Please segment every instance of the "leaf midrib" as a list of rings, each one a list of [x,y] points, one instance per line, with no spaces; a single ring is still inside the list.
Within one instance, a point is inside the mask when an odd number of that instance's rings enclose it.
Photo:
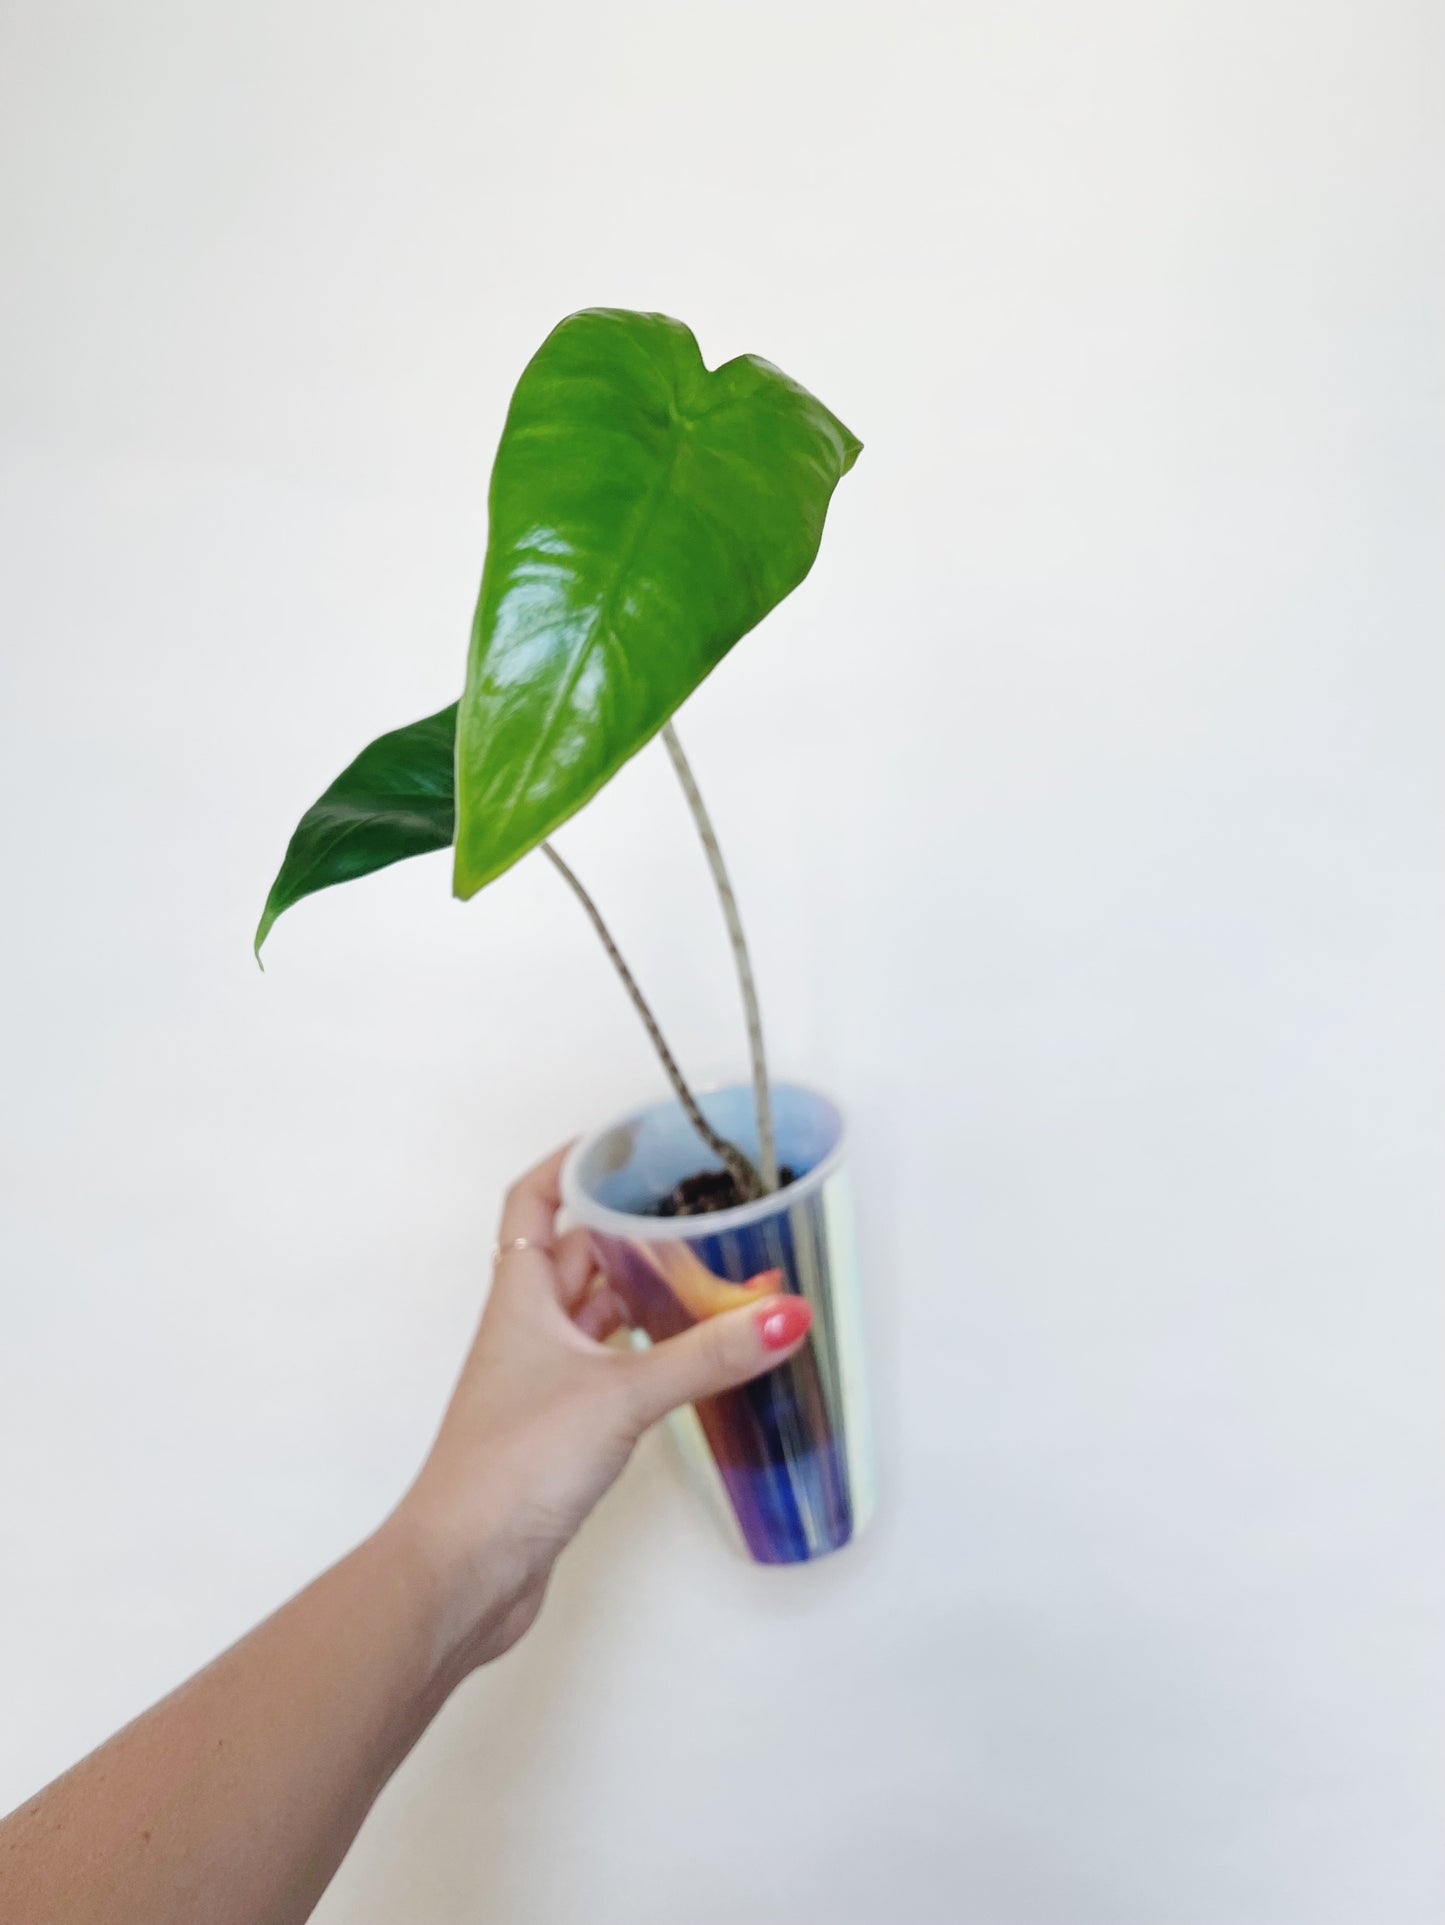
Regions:
[[[640,509],[637,527],[624,552],[617,558],[597,610],[557,690],[520,773],[513,785],[512,804],[499,820],[503,829],[512,823],[543,751],[551,746],[552,734],[565,702],[569,700],[599,633],[610,634],[612,609],[619,584],[643,546],[670,487],[685,435],[693,432],[693,423],[679,412],[674,391],[671,413],[672,432],[670,454]],[[575,545],[569,542],[569,555],[575,552]]]

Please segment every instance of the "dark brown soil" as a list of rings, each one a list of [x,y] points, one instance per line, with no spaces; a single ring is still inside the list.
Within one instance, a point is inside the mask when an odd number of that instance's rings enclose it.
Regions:
[[[659,1217],[690,1217],[731,1209],[743,1202],[733,1175],[724,1168],[699,1172],[681,1180],[667,1196],[650,1206],[647,1214]],[[779,1170],[780,1188],[785,1188],[796,1179],[794,1170],[785,1166]]]

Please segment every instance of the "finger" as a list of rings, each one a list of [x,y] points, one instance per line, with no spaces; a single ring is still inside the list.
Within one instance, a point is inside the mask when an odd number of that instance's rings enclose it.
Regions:
[[[578,1330],[595,1342],[604,1343],[627,1322],[626,1311],[621,1301],[605,1282],[601,1282],[574,1314],[573,1321]]]
[[[597,1264],[590,1233],[583,1227],[565,1233],[558,1243],[553,1260],[558,1294],[563,1306],[570,1314],[581,1305],[597,1273]]]
[[[560,1189],[560,1171],[571,1146],[565,1145],[517,1180],[507,1193],[501,1219],[499,1242],[504,1250],[508,1244],[521,1239],[544,1250],[551,1250],[555,1239],[555,1218],[561,1202]]]
[[[770,1297],[700,1322],[682,1334],[636,1354],[629,1360],[628,1380],[634,1418],[645,1428],[674,1408],[734,1388],[785,1362],[802,1347],[811,1325],[812,1311],[804,1299],[790,1295]]]

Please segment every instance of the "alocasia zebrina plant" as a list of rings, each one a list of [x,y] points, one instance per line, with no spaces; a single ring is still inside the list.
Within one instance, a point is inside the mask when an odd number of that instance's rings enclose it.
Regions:
[[[278,916],[307,894],[454,842],[454,894],[466,899],[541,844],[653,736],[732,646],[803,579],[815,559],[831,494],[861,445],[823,404],[768,362],[746,355],[709,372],[689,328],[663,315],[593,308],[566,318],[525,368],[511,401],[491,476],[488,545],[460,703],[370,743],[302,817],[267,900],[255,939],[257,954]],[[702,1126],[747,1193],[776,1184],[760,1033],[736,912],[716,844],[674,731],[666,739],[702,833],[743,973],[758,1099],[761,1172]],[[599,926],[695,1123],[702,1121],[591,901],[549,844],[546,849]]]

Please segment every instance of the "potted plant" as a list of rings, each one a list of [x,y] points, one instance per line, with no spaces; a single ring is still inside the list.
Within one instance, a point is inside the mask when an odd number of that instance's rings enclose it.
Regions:
[[[839,1113],[815,1092],[769,1082],[753,977],[735,898],[711,823],[670,717],[735,643],[804,578],[816,557],[831,493],[861,446],[827,407],[769,363],[748,355],[708,371],[690,330],[666,316],[596,308],[564,319],[526,367],[513,396],[492,470],[488,545],[460,703],[370,743],[306,812],[292,837],[255,934],[257,956],[277,917],[305,896],[411,856],[454,845],[453,893],[468,899],[527,853],[539,848],[582,903],[643,1021],[673,1089],[673,1097],[579,1142],[563,1174],[567,1210],[592,1231],[600,1265],[646,1339],[660,1340],[721,1309],[782,1289],[806,1295],[815,1313],[810,1345],[773,1374],[683,1415],[675,1428],[694,1463],[710,1463],[750,1553],[763,1562],[793,1562],[838,1547],[859,1529],[871,1501],[855,1270]],[[741,986],[752,1063],[749,1082],[699,1096],[689,1086],[594,902],[548,838],[660,731],[680,781],[718,891]]]

